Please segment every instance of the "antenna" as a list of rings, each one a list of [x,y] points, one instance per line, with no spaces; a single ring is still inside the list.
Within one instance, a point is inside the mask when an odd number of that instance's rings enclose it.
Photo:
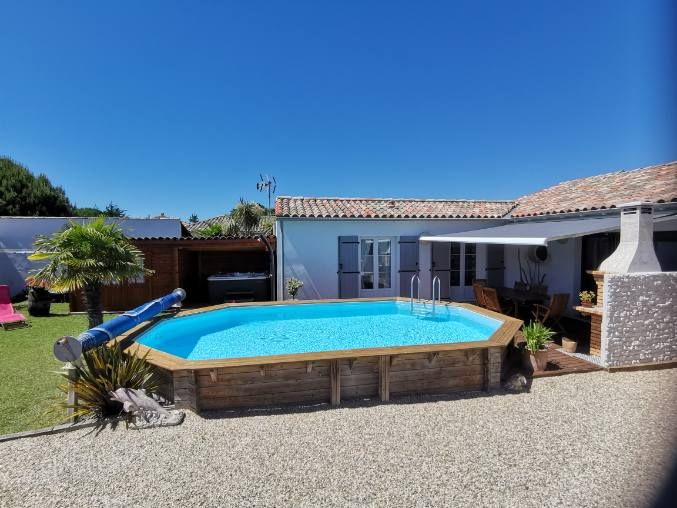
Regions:
[[[261,192],[268,192],[268,208],[270,211],[271,205],[271,195],[275,194],[277,185],[276,178],[273,176],[271,177],[267,175],[260,174],[260,181],[256,185],[257,189]]]

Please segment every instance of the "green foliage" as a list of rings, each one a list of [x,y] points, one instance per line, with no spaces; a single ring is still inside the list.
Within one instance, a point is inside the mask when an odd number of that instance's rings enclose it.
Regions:
[[[288,294],[293,298],[291,299],[295,299],[299,291],[304,285],[302,281],[298,279],[292,277],[292,278],[287,279],[287,290]]]
[[[77,402],[76,406],[63,405],[74,408],[73,417],[86,416],[93,416],[99,418],[118,415],[122,412],[122,403],[111,399],[111,393],[119,388],[136,389],[145,389],[148,394],[155,392],[159,386],[152,365],[146,362],[147,352],[143,357],[133,354],[125,354],[120,346],[116,345],[110,346],[105,345],[85,352],[80,363],[74,365],[77,372],[77,381],[70,382],[76,394]],[[69,383],[61,387],[62,391],[68,393]],[[68,379],[64,372],[63,376]]]
[[[194,224],[200,221],[197,215],[198,214],[193,213],[194,214],[191,214],[188,220],[189,223]]]
[[[90,286],[98,286],[122,282],[141,275],[152,275],[152,271],[144,268],[142,253],[125,236],[120,227],[115,224],[108,224],[100,217],[82,224],[71,222],[68,227],[49,236],[40,236],[34,241],[35,251],[28,259],[38,261],[46,259],[47,263],[43,267],[32,271],[27,280],[29,284],[47,287],[59,291],[73,291]]]
[[[590,303],[594,300],[595,296],[595,293],[591,291],[581,291],[579,294],[579,298],[581,302],[586,302],[584,303],[590,302]]]
[[[110,202],[103,211],[103,215],[107,217],[126,217],[126,211],[113,203],[114,202]]]
[[[223,227],[219,224],[212,224],[198,231],[199,236],[209,237],[220,236],[223,234]]]
[[[526,342],[526,349],[532,353],[545,349],[545,344],[554,336],[554,331],[537,321],[532,321],[532,322],[522,327],[522,332]]]
[[[52,185],[48,178],[42,174],[35,176],[25,167],[6,157],[0,157],[0,216],[56,216],[60,217],[73,215],[73,208],[62,187]]]
[[[103,215],[104,213],[102,210],[95,206],[91,207],[76,207],[73,212],[74,216],[81,217],[97,217]]]
[[[257,203],[247,201],[241,198],[239,203],[231,212],[230,216],[232,220],[240,229],[241,233],[246,234],[250,234],[256,231],[261,218],[265,212],[265,208],[263,208]]]

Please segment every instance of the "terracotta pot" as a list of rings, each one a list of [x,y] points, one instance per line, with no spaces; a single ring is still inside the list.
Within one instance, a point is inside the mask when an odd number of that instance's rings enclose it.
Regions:
[[[545,370],[547,364],[548,358],[548,350],[546,349],[540,350],[533,354],[529,351],[525,349],[523,352],[523,365],[526,370],[540,372]]]
[[[592,302],[588,301],[584,301],[586,302],[581,302],[581,306],[591,308],[593,306]]]
[[[562,339],[562,346],[564,350],[565,351],[569,353],[575,353],[577,348],[577,341],[564,337]]]

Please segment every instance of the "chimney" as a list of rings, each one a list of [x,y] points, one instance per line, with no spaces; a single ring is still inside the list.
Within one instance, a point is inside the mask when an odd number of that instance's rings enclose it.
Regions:
[[[609,273],[660,272],[661,268],[655,253],[653,242],[653,204],[645,202],[637,202],[620,205],[620,242],[618,248],[605,260],[600,264],[599,271]]]

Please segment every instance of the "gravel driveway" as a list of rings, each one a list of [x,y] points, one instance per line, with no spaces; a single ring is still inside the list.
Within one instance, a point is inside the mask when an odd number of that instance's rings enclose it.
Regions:
[[[0,443],[0,506],[9,506],[319,506],[643,506],[651,502],[672,460],[676,458],[677,369],[656,371],[582,374],[535,380],[529,394],[467,394],[463,397],[324,410],[235,417],[203,418],[190,413],[181,427],[136,431],[106,429],[97,434],[90,430]]]

